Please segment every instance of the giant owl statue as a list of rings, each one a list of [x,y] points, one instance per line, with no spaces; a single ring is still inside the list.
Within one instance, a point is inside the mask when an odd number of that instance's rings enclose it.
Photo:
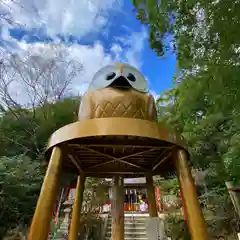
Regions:
[[[148,94],[148,89],[147,82],[141,73],[133,67],[126,64],[117,63],[102,68],[94,76],[88,90],[82,97],[78,116],[79,120],[83,120],[95,118],[117,117],[134,118],[143,119],[152,121],[156,121],[156,109],[154,99],[151,95]]]

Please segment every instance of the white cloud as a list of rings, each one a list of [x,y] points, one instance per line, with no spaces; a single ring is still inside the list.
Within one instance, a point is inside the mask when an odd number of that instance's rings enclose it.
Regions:
[[[14,22],[23,26],[28,29],[44,27],[48,35],[55,36],[56,34],[69,35],[77,35],[79,38],[91,32],[97,31],[101,31],[107,23],[108,16],[116,11],[120,10],[122,5],[122,0],[50,0],[18,0],[14,1],[8,0],[0,0],[0,13],[8,14],[8,18],[11,18]]]
[[[120,57],[123,51],[123,49],[120,45],[115,43],[116,44],[113,44],[111,48],[111,52],[113,53],[116,59],[120,59],[122,57]]]
[[[146,39],[145,31],[143,28],[142,32],[132,33],[132,35],[126,37],[125,40],[126,45],[115,43],[113,43],[111,48],[109,52],[106,52],[103,46],[100,42],[96,42],[93,46],[87,45],[72,44],[68,45],[61,44],[48,44],[39,42],[35,43],[27,43],[23,40],[19,41],[10,37],[7,31],[3,33],[2,38],[7,42],[8,50],[18,53],[24,57],[24,53],[30,52],[30,54],[38,55],[47,57],[50,53],[52,55],[51,48],[54,45],[61,50],[65,50],[67,53],[67,60],[71,61],[72,60],[77,61],[83,64],[84,69],[82,73],[74,78],[71,87],[70,85],[72,94],[77,95],[82,94],[88,87],[88,85],[92,79],[93,76],[100,68],[113,62],[119,62],[119,61],[131,64],[139,68],[141,67],[141,55],[143,48],[144,44],[143,44]],[[11,92],[16,97],[25,95],[21,93],[19,86],[18,88],[14,87],[18,92]],[[136,44],[133,40],[138,35],[138,43]]]
[[[69,52],[71,57],[83,63],[85,70],[81,78],[85,80],[88,84],[91,80],[95,72],[100,68],[104,66],[113,62],[124,62],[134,66],[140,69],[142,64],[141,59],[144,46],[144,42],[146,41],[147,37],[145,29],[140,32],[133,32],[131,36],[125,37],[125,45],[113,43],[108,54],[105,51],[103,46],[99,43],[97,43],[93,46],[87,46],[75,44],[68,47]],[[76,82],[76,88],[81,92],[86,89],[87,85],[86,83],[84,88]],[[135,41],[137,38],[137,42]]]
[[[61,40],[55,35],[61,34],[64,36],[74,35],[80,38],[90,33],[94,33],[100,31],[107,35],[108,31],[107,25],[109,16],[117,11],[122,11],[123,0],[40,0],[17,0],[13,1],[9,0],[0,0],[0,13],[8,12],[13,21],[18,23],[26,29],[30,29],[34,28],[38,29],[44,27],[47,35],[53,37],[54,40],[52,44],[57,44],[59,48],[63,48],[67,51],[69,60],[75,60],[83,63],[84,69],[83,73],[75,78],[71,87],[74,94],[81,94],[86,90],[95,72],[105,65],[114,62],[124,62],[141,69],[142,63],[142,53],[147,37],[146,29],[142,28],[139,32],[135,32],[128,28],[128,35],[120,38],[116,38],[112,43],[110,49],[104,49],[104,47],[99,41],[92,45],[82,45],[75,43],[71,43],[67,45],[61,44]],[[28,36],[26,36],[20,41],[11,37],[9,31],[10,26],[6,22],[2,25],[1,36],[3,46],[2,50],[6,50],[10,52],[29,52],[42,55],[42,51],[49,51],[51,44],[47,44],[42,42],[32,43],[27,43]],[[17,96],[21,96],[18,90]]]
[[[117,60],[126,62],[133,66],[134,66],[139,69],[141,68],[142,64],[141,58],[142,56],[142,51],[144,48],[147,38],[147,32],[145,28],[144,27],[138,32],[133,32],[132,34],[130,31],[128,37],[117,37],[115,38],[118,43],[113,44],[111,50],[115,55],[116,59]],[[129,49],[126,52],[125,49]]]
[[[141,59],[141,52],[144,47],[144,44],[147,42],[145,41],[147,38],[147,33],[145,29],[144,27],[141,32],[137,32],[133,34],[129,37],[128,41],[124,41],[127,46],[131,46],[131,50],[126,53],[126,58],[130,64],[137,67],[138,68],[140,68],[142,64]]]
[[[84,67],[84,71],[83,71],[82,75],[75,79],[74,83],[73,83],[75,91],[79,93],[83,93],[87,88],[95,73],[98,70],[102,67],[116,60],[115,59],[111,54],[106,54],[103,47],[100,43],[97,43],[93,46],[87,46],[75,44],[71,46],[70,45],[67,49],[69,53],[69,57],[73,59],[83,63]]]

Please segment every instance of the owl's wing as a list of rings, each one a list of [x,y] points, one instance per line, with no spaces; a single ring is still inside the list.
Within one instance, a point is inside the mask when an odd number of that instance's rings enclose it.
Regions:
[[[85,120],[90,119],[92,118],[91,114],[92,116],[92,102],[90,94],[88,92],[86,93],[82,96],[80,105],[78,115],[78,120]]]
[[[153,122],[157,121],[157,114],[155,101],[153,96],[151,95],[147,95],[149,96],[148,103],[148,112],[149,120],[151,121],[155,121]]]

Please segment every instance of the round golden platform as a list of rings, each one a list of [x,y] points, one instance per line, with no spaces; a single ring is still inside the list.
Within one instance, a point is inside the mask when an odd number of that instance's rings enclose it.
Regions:
[[[185,148],[185,144],[183,138],[156,123],[146,120],[126,118],[96,118],[77,122],[67,125],[53,133],[49,141],[45,155],[47,162],[50,158],[53,146],[60,145],[63,150],[63,167],[64,171],[75,172],[84,172],[86,176],[105,177],[111,177],[116,174],[128,177],[144,176],[146,172],[150,171],[155,175],[159,174],[164,176],[174,171],[172,152],[176,147],[181,148]]]

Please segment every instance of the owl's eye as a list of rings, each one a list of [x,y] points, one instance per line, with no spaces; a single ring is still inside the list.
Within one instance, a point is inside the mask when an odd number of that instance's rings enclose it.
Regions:
[[[135,82],[136,80],[135,76],[133,74],[129,73],[127,77],[130,81]]]
[[[112,80],[116,75],[116,73],[112,72],[110,74],[109,72],[106,76],[106,80]]]

